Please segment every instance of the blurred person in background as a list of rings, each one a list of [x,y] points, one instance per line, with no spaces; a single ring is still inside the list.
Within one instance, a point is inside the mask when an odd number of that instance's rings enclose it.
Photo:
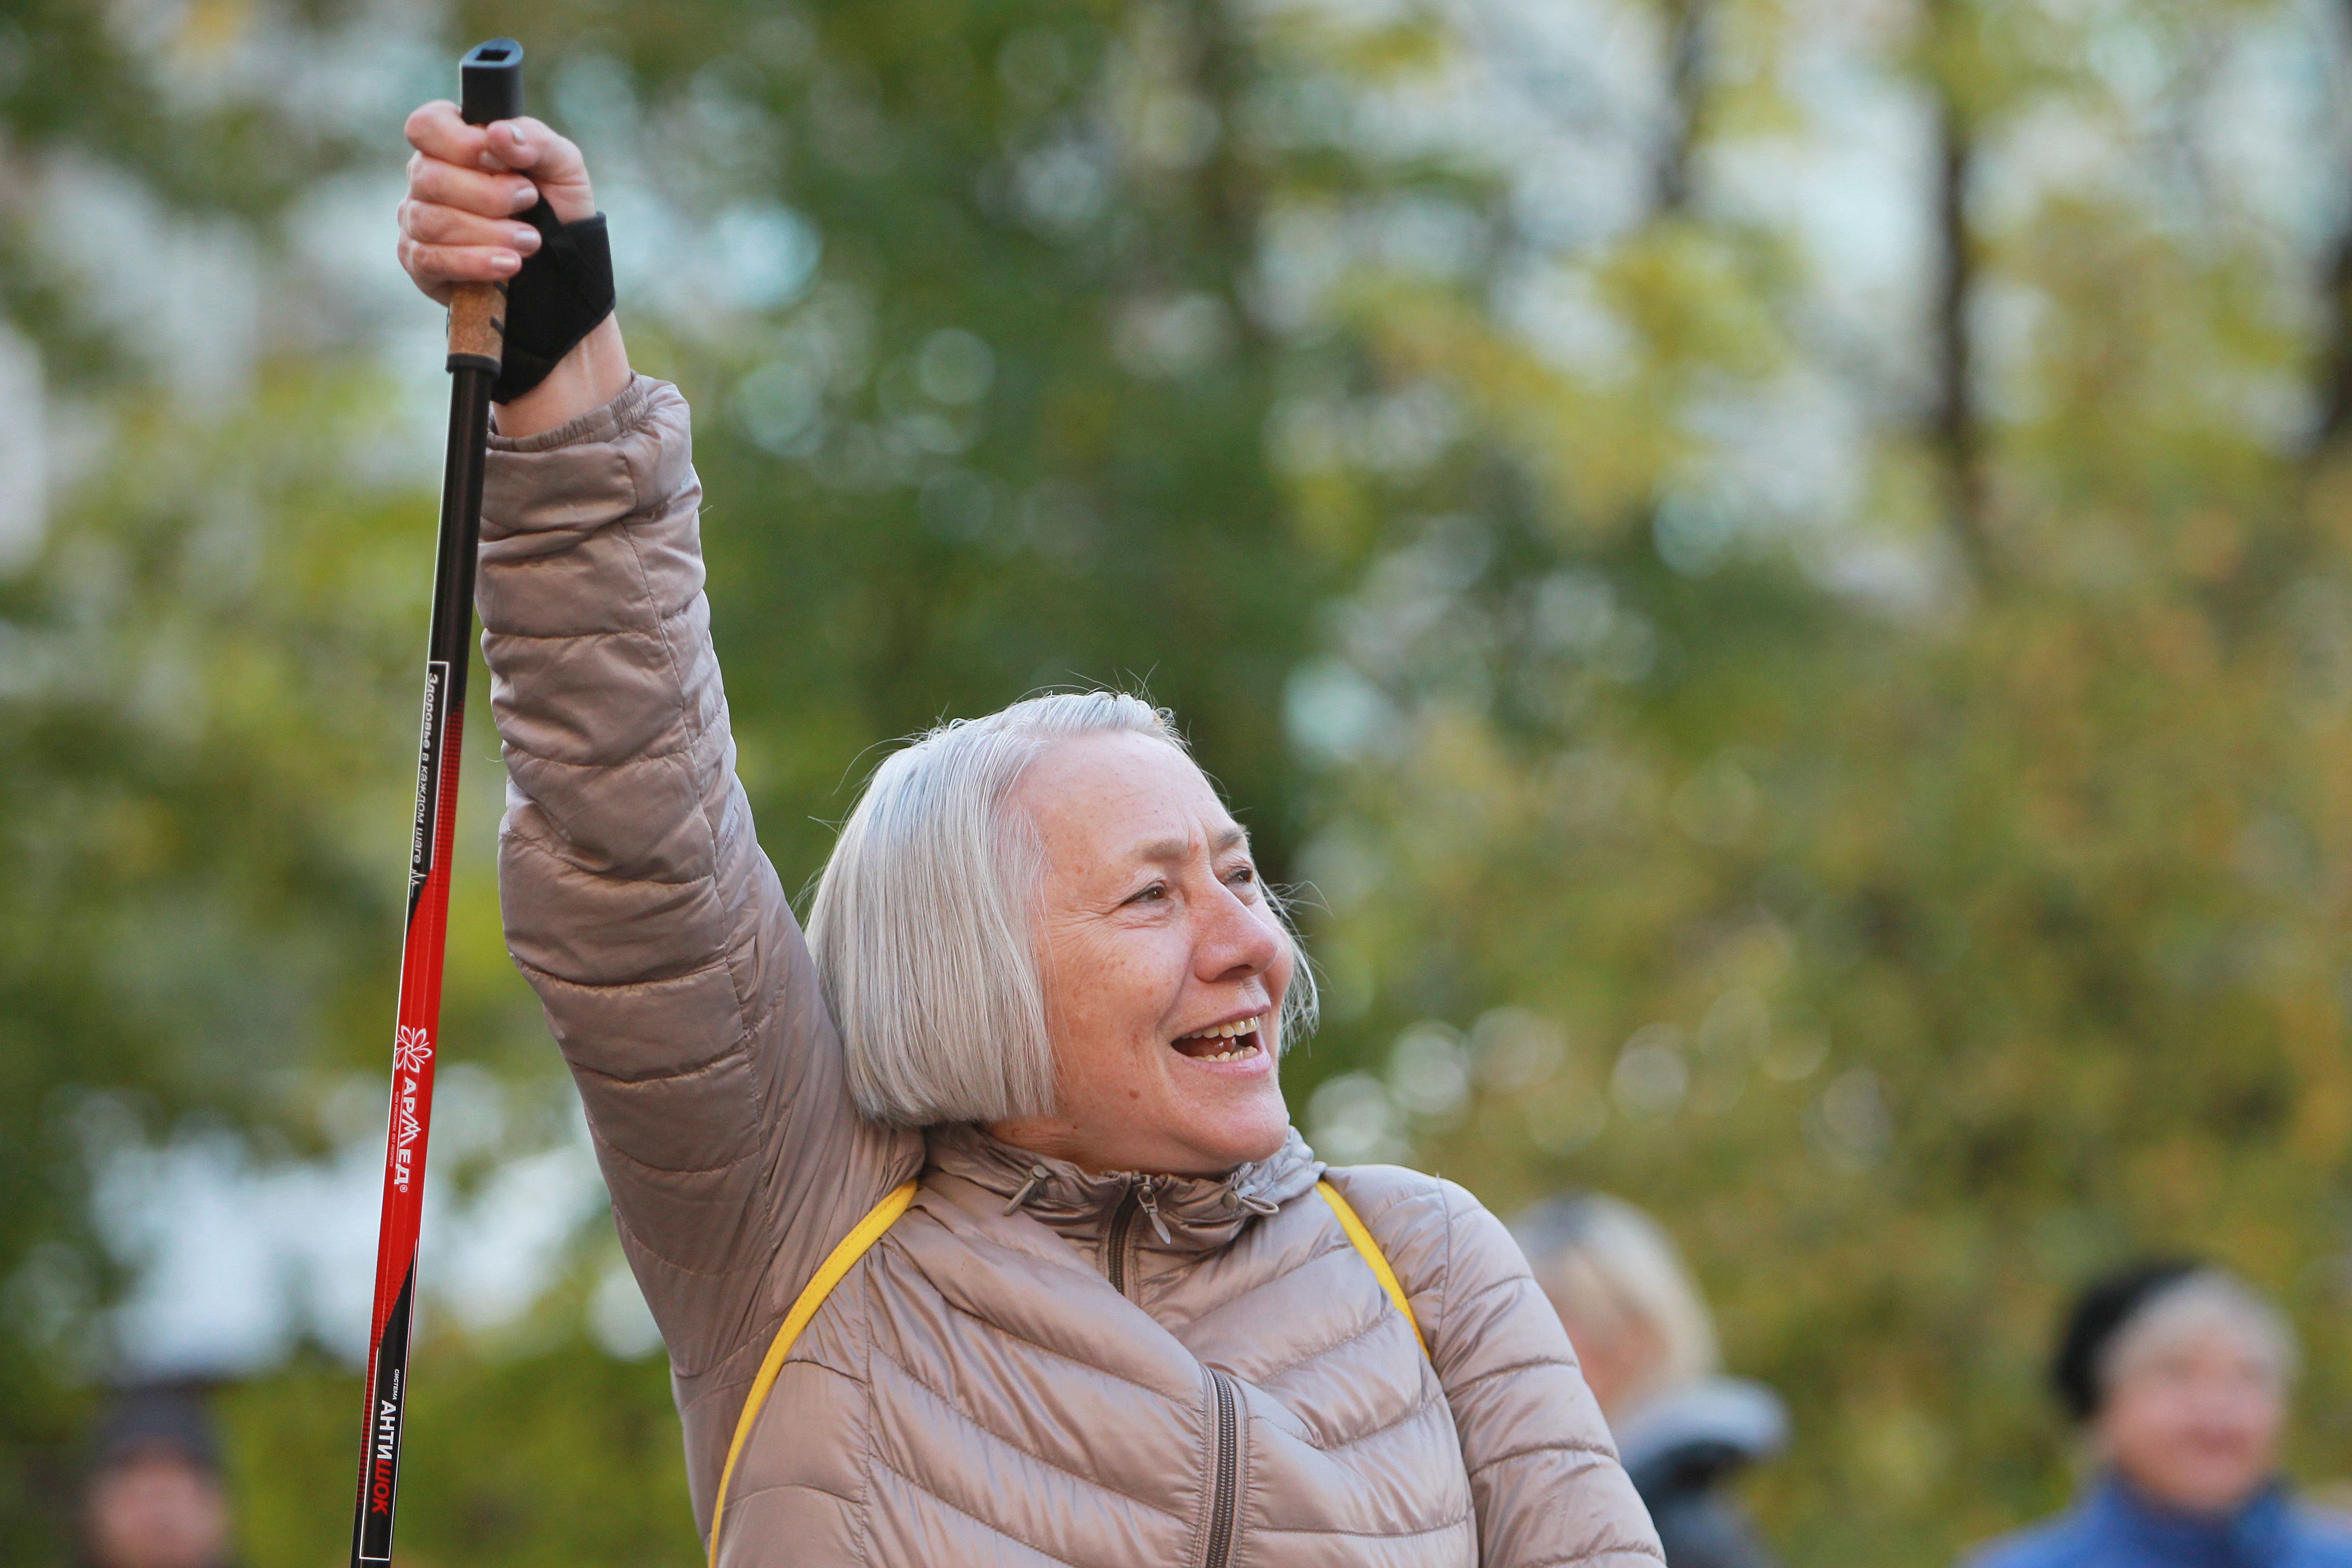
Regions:
[[[1975,1568],[2352,1568],[2352,1531],[2294,1504],[2279,1475],[2279,1447],[2298,1352],[2290,1328],[2275,1308],[2231,1274],[2193,1261],[2144,1262],[2100,1279],[2084,1293],[2070,1316],[2052,1367],[2053,1387],[2084,1437],[2093,1476],[2083,1500],[2064,1516],[1990,1544],[1969,1560]]]
[[[1787,1438],[1786,1416],[1779,1397],[1759,1384],[1719,1376],[1718,1347],[1710,1316],[1670,1238],[1646,1213],[1615,1197],[1589,1193],[1549,1200],[1523,1213],[1512,1226],[1545,1293],[1558,1310],[1621,1451],[1621,1458],[1657,1526],[1669,1568],[1768,1568],[1774,1561],[1725,1484],[1732,1476],[1780,1451]]]
[[[98,1428],[82,1491],[81,1531],[86,1568],[226,1568],[229,1561],[230,1515],[217,1443],[207,1411],[197,1394],[171,1386],[129,1390],[115,1400]]]

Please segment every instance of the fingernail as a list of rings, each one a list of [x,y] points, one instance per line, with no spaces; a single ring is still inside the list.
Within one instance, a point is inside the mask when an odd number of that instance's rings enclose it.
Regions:
[[[513,252],[501,250],[495,255],[492,265],[494,270],[502,273],[511,273],[517,271],[521,264],[521,258]]]
[[[510,243],[519,253],[525,256],[534,253],[541,243],[541,237],[537,229],[528,225],[515,225],[510,226]]]
[[[515,191],[513,204],[515,210],[520,211],[528,209],[536,205],[539,198],[539,193],[534,185],[525,183]]]

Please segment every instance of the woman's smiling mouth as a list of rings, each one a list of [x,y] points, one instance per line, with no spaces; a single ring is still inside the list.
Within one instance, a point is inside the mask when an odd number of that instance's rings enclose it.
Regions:
[[[1244,1019],[1211,1026],[1171,1042],[1174,1048],[1191,1059],[1210,1062],[1228,1062],[1252,1059],[1262,1053],[1261,1033],[1269,1015],[1262,1014]]]

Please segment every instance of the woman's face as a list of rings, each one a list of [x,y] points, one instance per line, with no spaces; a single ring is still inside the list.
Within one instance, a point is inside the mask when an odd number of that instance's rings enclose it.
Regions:
[[[1631,1414],[1640,1396],[1656,1384],[1665,1354],[1665,1342],[1654,1324],[1643,1319],[1625,1316],[1611,1321],[1578,1310],[1576,1302],[1559,1293],[1547,1291],[1569,1335],[1585,1381],[1607,1419],[1614,1424]]]
[[[2160,1505],[2186,1513],[2218,1517],[2233,1511],[2267,1483],[2274,1470],[2284,1405],[2281,1380],[2272,1357],[2230,1323],[2215,1321],[2190,1328],[2129,1358],[2117,1371],[2096,1421],[2095,1436],[2104,1458],[2140,1493]]]
[[[1010,1143],[1069,1159],[1089,1170],[1216,1174],[1277,1151],[1289,1124],[1277,1078],[1274,1025],[1294,969],[1293,949],[1259,881],[1246,839],[1193,762],[1171,746],[1141,735],[1117,732],[1059,742],[1025,772],[1012,802],[1036,822],[1046,857],[1036,911],[1042,975],[1062,1100],[1055,1115],[998,1124],[992,1131]]]
[[[86,1506],[88,1542],[92,1561],[102,1568],[212,1568],[226,1560],[229,1529],[228,1509],[218,1478],[166,1447],[139,1450],[102,1468],[90,1481]]]

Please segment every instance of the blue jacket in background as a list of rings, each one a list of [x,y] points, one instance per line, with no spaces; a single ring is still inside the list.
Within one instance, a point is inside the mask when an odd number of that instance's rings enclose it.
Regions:
[[[2279,1486],[2265,1490],[2234,1515],[2219,1520],[2173,1513],[2149,1502],[2116,1478],[2108,1477],[2079,1506],[2051,1521],[1996,1541],[1967,1558],[1967,1568],[2352,1568],[2352,1531],[2333,1518],[2299,1508]]]

